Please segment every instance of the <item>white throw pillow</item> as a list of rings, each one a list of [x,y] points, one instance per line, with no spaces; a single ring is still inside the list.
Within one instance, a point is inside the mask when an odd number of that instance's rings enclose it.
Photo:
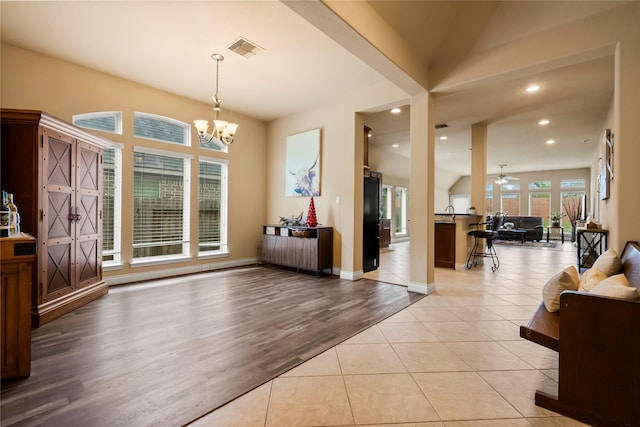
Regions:
[[[624,274],[617,274],[606,279],[591,289],[590,293],[593,294],[625,299],[632,300],[636,300],[640,299],[640,294],[636,288],[631,286]]]
[[[585,271],[580,277],[578,291],[590,292],[593,287],[594,287],[607,278],[607,275],[598,268],[593,267]]]
[[[574,291],[578,289],[579,279],[578,272],[574,266],[569,266],[549,279],[545,285],[544,285],[542,294],[545,307],[549,312],[556,312],[560,310],[560,295],[563,291],[568,290]]]
[[[596,260],[592,266],[592,268],[597,268],[607,275],[605,276],[611,276],[620,273],[622,268],[622,264],[620,259],[617,253],[614,249],[608,249],[599,256]]]

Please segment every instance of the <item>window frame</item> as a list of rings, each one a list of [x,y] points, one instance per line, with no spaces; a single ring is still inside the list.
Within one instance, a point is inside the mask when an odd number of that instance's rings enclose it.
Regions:
[[[383,205],[382,214],[382,219],[392,219],[393,205],[393,199],[392,194],[393,186],[384,184],[382,186],[382,194],[387,193],[386,200],[386,207],[383,202],[386,198],[382,197],[381,204]],[[385,214],[385,209],[386,211],[386,217]]]
[[[522,214],[520,214],[521,206],[521,194],[518,192],[514,192],[512,193],[502,193],[500,197],[500,212],[505,212],[504,205],[504,199],[507,198],[517,198],[518,200],[518,211],[517,213],[507,212],[507,214],[513,216],[518,216]]]
[[[153,141],[184,147],[191,147],[191,125],[176,119],[151,113],[141,112],[134,112],[134,123],[133,136],[136,138]],[[182,143],[143,136],[136,134],[136,119],[141,118],[163,122],[181,127],[183,130],[183,143]]]
[[[529,192],[529,210],[528,215],[532,217],[532,198],[536,198],[535,196],[547,195],[544,198],[548,199],[549,203],[549,209],[545,216],[543,216],[543,221],[544,225],[548,225],[550,222],[551,210],[552,192],[547,190],[542,191],[537,191]],[[538,198],[543,198],[542,196]]]
[[[394,196],[395,204],[394,219],[396,219],[396,223],[394,228],[396,236],[404,236],[408,235],[407,221],[408,199],[408,189],[405,187],[401,187],[397,186],[399,187],[395,187]],[[398,222],[396,216],[398,208],[400,209],[400,218]],[[401,194],[400,201],[400,206],[398,206],[398,192],[402,193]]]
[[[122,157],[124,144],[114,142],[112,147],[105,149],[105,151],[111,149],[115,151],[114,160],[114,188],[113,203],[114,207],[113,218],[113,248],[109,250],[105,250],[104,245],[104,221],[102,236],[103,240],[102,255],[102,262],[103,270],[109,271],[110,270],[120,269],[123,267],[122,258]],[[107,189],[104,183],[104,168],[103,171],[103,222],[104,220],[104,199]],[[104,260],[104,256],[113,256],[112,260]]]
[[[142,153],[179,159],[183,159],[183,169],[182,176],[183,180],[182,207],[182,239],[174,244],[182,244],[182,252],[179,254],[152,256],[138,257],[132,256],[130,266],[133,267],[172,263],[191,259],[190,246],[190,221],[191,211],[190,207],[191,193],[190,188],[191,184],[191,163],[194,156],[190,154],[183,153],[138,146],[133,146],[134,158],[137,153]],[[145,243],[136,243],[132,240],[132,248],[135,253],[135,248],[154,246],[153,244]],[[133,228],[135,231],[136,218],[135,212],[132,219]],[[134,162],[134,188],[135,186],[135,160]],[[132,208],[135,208],[135,194],[133,198],[134,202]],[[160,244],[166,244],[169,242],[157,242]]]
[[[198,199],[198,206],[200,203],[200,164],[203,162],[220,164],[222,166],[221,177],[220,216],[220,250],[206,251],[201,250],[200,233],[201,227],[200,220],[198,220],[198,259],[214,258],[219,257],[228,256],[230,252],[228,244],[228,188],[229,160],[205,156],[198,156],[198,188],[199,192]]]
[[[101,112],[94,112],[77,114],[72,116],[72,124],[81,128],[94,130],[104,132],[122,135],[123,130],[122,111],[103,111]],[[115,128],[113,131],[89,126],[85,126],[77,123],[77,120],[80,120],[96,118],[103,118],[105,117],[113,117],[115,121]]]

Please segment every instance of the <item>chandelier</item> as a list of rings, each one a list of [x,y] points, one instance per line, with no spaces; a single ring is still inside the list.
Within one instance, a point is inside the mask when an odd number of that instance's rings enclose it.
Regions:
[[[193,120],[198,133],[200,142],[208,143],[215,139],[227,146],[233,143],[233,138],[238,127],[238,124],[228,122],[223,120],[219,120],[219,114],[221,110],[222,101],[218,95],[218,85],[219,63],[224,60],[223,55],[215,53],[210,56],[211,58],[216,61],[216,88],[214,96],[212,96],[214,114],[213,127],[213,131],[211,135],[207,135],[209,125],[207,120]]]

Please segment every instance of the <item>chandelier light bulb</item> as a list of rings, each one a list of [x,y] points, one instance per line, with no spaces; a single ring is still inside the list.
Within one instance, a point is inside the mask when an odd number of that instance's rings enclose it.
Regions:
[[[198,133],[200,142],[208,143],[215,139],[227,146],[233,143],[233,138],[239,126],[237,123],[230,123],[226,121],[218,119],[221,109],[222,99],[218,96],[219,70],[219,63],[224,60],[223,55],[214,53],[210,56],[216,63],[216,89],[215,94],[211,97],[213,104],[214,115],[213,126],[213,131],[211,135],[207,136],[209,125],[207,120],[193,120]]]

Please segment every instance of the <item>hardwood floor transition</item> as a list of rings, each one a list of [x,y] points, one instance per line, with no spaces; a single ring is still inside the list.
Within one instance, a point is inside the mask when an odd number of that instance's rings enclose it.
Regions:
[[[406,287],[366,280],[351,282],[332,276],[318,278],[277,268],[250,267],[168,279],[142,284],[113,287],[108,295],[33,331],[32,342],[32,375],[27,379],[2,382],[1,403],[2,426],[43,425],[121,426],[184,425],[337,344],[421,299],[423,295],[408,292]]]

